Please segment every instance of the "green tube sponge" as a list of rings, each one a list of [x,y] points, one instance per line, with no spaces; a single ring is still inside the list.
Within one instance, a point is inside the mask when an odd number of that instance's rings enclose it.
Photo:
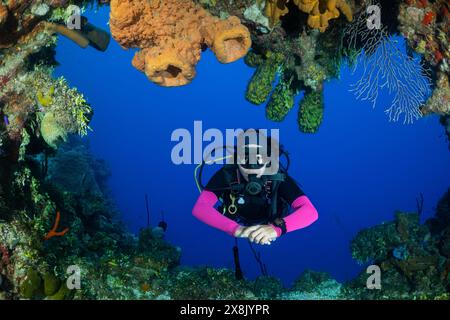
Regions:
[[[41,134],[45,142],[50,146],[56,149],[58,144],[61,140],[66,141],[67,137],[67,131],[59,125],[56,116],[51,112],[47,112],[44,116],[41,123]]]
[[[25,279],[20,286],[20,292],[23,297],[29,299],[31,299],[38,295],[41,288],[42,282],[42,280],[38,272],[30,268],[27,272]]]
[[[51,296],[57,293],[61,286],[61,281],[53,274],[49,272],[47,272],[44,276],[44,292],[45,296]]]
[[[66,283],[63,283],[60,287],[58,291],[53,295],[47,297],[48,300],[69,300],[71,295],[71,290],[68,289]]]
[[[283,54],[268,52],[265,59],[263,63],[259,65],[257,69],[249,83],[246,94],[246,99],[250,102],[257,105],[264,103],[266,101],[272,90],[274,81],[275,81],[278,69],[283,61]]]
[[[290,84],[283,81],[280,81],[275,88],[268,103],[266,107],[266,115],[268,119],[279,122],[283,121],[288,113],[292,108],[294,104],[294,91],[290,88]]]
[[[298,122],[300,131],[306,133],[316,133],[318,130],[322,122],[324,109],[323,92],[321,91],[314,91],[312,92],[306,93],[303,99],[300,103],[300,107],[298,117]]]
[[[264,60],[262,56],[258,54],[257,54],[252,50],[248,52],[244,59],[244,61],[249,67],[256,68],[263,63]]]

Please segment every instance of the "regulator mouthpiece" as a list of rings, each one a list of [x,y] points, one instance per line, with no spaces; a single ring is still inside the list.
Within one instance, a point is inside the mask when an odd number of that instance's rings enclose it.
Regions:
[[[249,179],[245,189],[248,194],[253,195],[257,195],[262,192],[263,188],[263,184],[261,180],[256,177],[256,175],[249,175],[248,179]]]

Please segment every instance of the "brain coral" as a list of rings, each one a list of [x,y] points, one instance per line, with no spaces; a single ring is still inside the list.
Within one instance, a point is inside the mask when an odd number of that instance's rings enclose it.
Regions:
[[[230,63],[246,55],[251,45],[250,31],[242,25],[237,17],[232,16],[224,21],[214,16],[190,0],[111,0],[110,26],[112,35],[123,48],[140,48],[133,60],[133,65],[138,69],[144,72],[151,81],[162,86],[180,86],[190,83],[196,74],[195,67],[201,56],[201,52],[206,46],[212,49],[219,61],[223,63]]]

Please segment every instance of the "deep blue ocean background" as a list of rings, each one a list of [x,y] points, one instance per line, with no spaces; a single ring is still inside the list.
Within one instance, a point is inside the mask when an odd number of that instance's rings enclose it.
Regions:
[[[449,186],[450,168],[450,155],[443,129],[436,116],[426,117],[410,125],[389,122],[383,108],[390,104],[391,98],[384,93],[380,97],[375,109],[368,103],[357,101],[349,90],[351,84],[357,82],[359,71],[354,74],[343,67],[340,79],[327,82],[325,86],[325,116],[319,133],[312,135],[299,133],[296,122],[298,102],[283,123],[269,122],[265,117],[265,106],[253,106],[244,99],[247,83],[254,71],[241,61],[227,65],[219,64],[211,52],[205,52],[197,68],[198,75],[191,85],[177,88],[161,88],[148,81],[145,75],[131,66],[133,51],[125,51],[113,40],[106,54],[90,49],[83,50],[61,36],[57,49],[57,61],[61,64],[54,73],[65,78],[83,93],[96,111],[91,125],[93,131],[88,138],[94,155],[107,161],[113,172],[110,182],[112,193],[124,221],[132,232],[136,232],[147,224],[144,195],[149,194],[153,226],[158,223],[160,212],[164,211],[169,226],[166,237],[172,243],[182,248],[182,264],[233,268],[232,247],[234,243],[232,238],[197,221],[190,213],[198,195],[194,180],[194,165],[175,166],[171,161],[171,134],[175,129],[185,128],[193,132],[194,120],[202,120],[204,130],[211,128],[279,128],[281,140],[291,155],[290,175],[299,181],[319,212],[319,220],[310,227],[290,234],[278,240],[270,247],[258,247],[270,274],[281,278],[287,286],[306,269],[328,272],[339,281],[349,280],[363,269],[351,259],[349,243],[359,230],[391,220],[395,210],[416,211],[416,199],[422,191],[425,201],[422,219],[430,218],[439,199]],[[253,278],[259,274],[259,270],[245,240],[240,240],[241,262],[246,277]],[[103,8],[96,12],[86,12],[90,22],[107,30],[109,8]],[[208,168],[206,175],[211,175],[217,166]]]

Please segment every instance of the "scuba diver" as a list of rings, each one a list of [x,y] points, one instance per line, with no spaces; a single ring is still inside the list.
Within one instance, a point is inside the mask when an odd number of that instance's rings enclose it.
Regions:
[[[259,130],[253,130],[257,137],[257,143],[252,143],[242,135],[233,151],[234,163],[228,163],[215,173],[205,187],[201,186],[201,174],[205,161],[201,164],[198,187],[201,193],[195,204],[192,212],[195,217],[207,224],[237,238],[247,238],[252,242],[264,245],[269,245],[279,237],[289,232],[304,228],[310,225],[318,219],[317,211],[311,202],[298,185],[287,173],[289,166],[289,156],[270,136],[263,135]],[[284,168],[280,161],[280,155],[285,155],[288,163]],[[272,155],[276,155],[276,159],[274,160]],[[245,135],[249,134],[247,129]],[[276,167],[273,162],[277,162]]]

